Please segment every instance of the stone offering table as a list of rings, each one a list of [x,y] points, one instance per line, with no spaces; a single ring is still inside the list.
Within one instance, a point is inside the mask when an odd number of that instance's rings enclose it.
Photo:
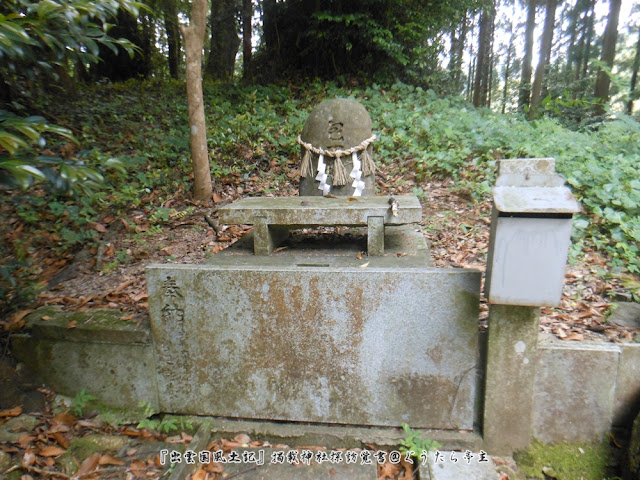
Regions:
[[[384,251],[384,225],[401,225],[421,222],[422,209],[417,196],[408,195],[393,197],[397,202],[397,211],[393,212],[390,197],[337,197],[333,198],[313,196],[305,197],[258,197],[241,199],[219,210],[220,222],[226,224],[247,224],[254,225],[254,254],[259,255],[269,255],[288,234],[288,229],[304,226],[368,226],[368,239],[367,243],[369,255],[382,255]]]

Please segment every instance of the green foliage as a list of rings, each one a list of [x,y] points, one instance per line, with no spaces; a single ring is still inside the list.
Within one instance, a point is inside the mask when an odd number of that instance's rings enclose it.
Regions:
[[[402,428],[405,433],[405,437],[401,443],[400,452],[405,455],[408,453],[413,452],[414,456],[420,456],[424,452],[428,453],[429,452],[443,447],[439,442],[429,439],[423,438],[420,432],[412,429],[406,423],[402,423]]]
[[[167,434],[176,430],[192,430],[193,426],[189,420],[182,417],[170,416],[166,415],[161,419],[152,419],[155,413],[151,405],[146,402],[140,402],[139,407],[145,409],[143,414],[145,418],[138,423],[137,428],[143,429],[155,430]]]
[[[544,444],[535,440],[525,451],[515,452],[514,457],[521,472],[529,478],[537,479],[552,478],[560,478],[568,480],[601,480],[607,477],[607,466],[610,462],[612,451],[606,444]]]
[[[52,133],[72,141],[76,141],[68,129],[47,123],[43,117],[34,116],[28,117],[21,117],[5,110],[0,110],[0,187],[28,189],[36,180],[45,181],[55,192],[88,192],[104,184],[104,170],[115,169],[122,173],[126,171],[121,161],[115,158],[105,158],[104,154],[93,157],[100,163],[91,166],[87,164],[86,159],[68,160],[52,155],[39,154],[38,149],[46,146],[45,134]]]
[[[20,78],[27,78],[31,80],[42,74],[53,76],[59,75],[56,68],[66,68],[67,61],[87,63],[94,63],[98,61],[99,45],[105,45],[116,53],[118,45],[133,53],[132,44],[127,40],[111,38],[107,33],[112,26],[108,21],[116,17],[119,7],[137,16],[140,3],[129,0],[101,0],[97,1],[75,0],[51,0],[36,2],[25,0],[4,0],[0,8],[0,67]]]
[[[72,409],[74,414],[78,416],[83,416],[83,411],[87,405],[91,402],[97,400],[94,396],[86,393],[85,389],[83,389],[73,398],[72,403]]]
[[[262,64],[270,66],[274,75],[301,74],[308,77],[331,78],[341,76],[366,78],[387,85],[398,79],[436,86],[438,71],[438,56],[443,50],[442,31],[459,21],[468,10],[477,11],[489,2],[482,0],[465,0],[454,2],[435,0],[429,2],[392,0],[336,2],[309,2],[302,0],[275,3],[273,16],[278,37],[278,56],[274,56],[272,49],[258,52],[258,60],[262,56]]]

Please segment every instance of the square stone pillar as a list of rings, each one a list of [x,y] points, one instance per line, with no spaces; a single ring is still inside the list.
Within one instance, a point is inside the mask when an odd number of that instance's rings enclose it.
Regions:
[[[509,454],[528,445],[532,434],[533,404],[533,393],[537,352],[537,344],[540,309],[536,307],[491,305],[489,316],[483,430],[484,441],[486,450],[493,455]]]

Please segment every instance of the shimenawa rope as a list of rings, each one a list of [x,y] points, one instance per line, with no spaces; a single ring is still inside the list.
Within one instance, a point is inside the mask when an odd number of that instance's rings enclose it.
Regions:
[[[368,146],[377,138],[373,135],[356,146],[344,150],[340,149],[326,150],[315,146],[302,140],[301,136],[298,136],[297,141],[305,150],[300,173],[303,178],[312,175],[312,164],[311,153],[334,158],[333,184],[337,186],[345,185],[347,181],[347,176],[345,168],[340,157],[346,156],[361,152],[360,157],[362,164],[364,176],[367,176],[375,173],[375,165],[372,158],[367,151]]]

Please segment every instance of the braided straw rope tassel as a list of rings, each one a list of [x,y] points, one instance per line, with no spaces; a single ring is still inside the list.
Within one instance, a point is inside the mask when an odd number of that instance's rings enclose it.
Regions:
[[[300,172],[300,176],[304,178],[310,176],[312,173],[312,165],[311,154],[310,150],[305,149],[305,153],[303,159]]]
[[[333,174],[333,184],[336,186],[341,186],[345,185],[347,180],[347,176],[346,171],[340,156],[336,156],[334,163]]]
[[[376,170],[375,164],[371,156],[368,152],[366,147],[361,154],[360,159],[362,163],[362,170],[364,175],[367,176],[374,174]]]

